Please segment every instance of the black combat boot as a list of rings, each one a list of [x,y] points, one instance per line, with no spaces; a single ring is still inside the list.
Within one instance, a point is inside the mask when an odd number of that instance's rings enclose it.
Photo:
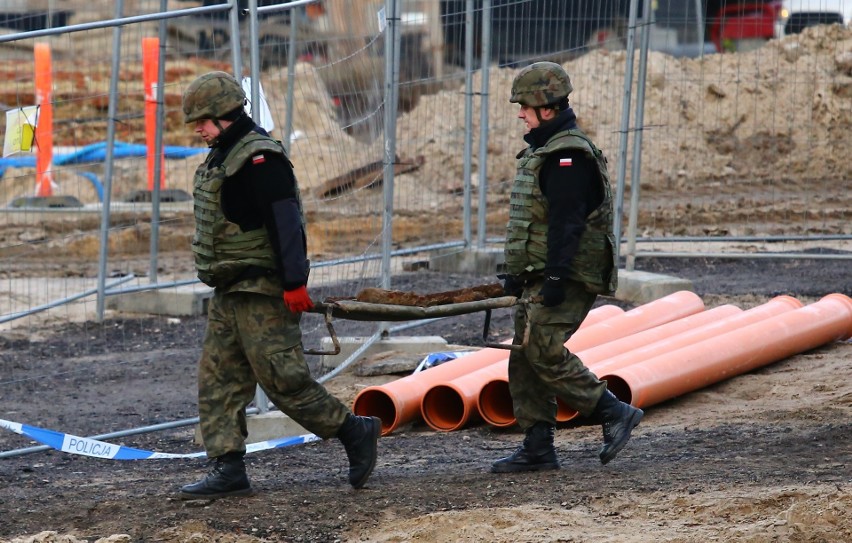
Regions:
[[[349,412],[343,424],[338,432],[337,436],[344,446],[349,462],[349,482],[356,489],[363,487],[375,467],[377,456],[377,442],[381,432],[381,420],[377,417],[357,416]]]
[[[592,418],[602,424],[604,440],[604,444],[600,450],[599,455],[602,464],[606,464],[613,459],[623,449],[630,437],[632,431],[640,422],[644,415],[643,411],[619,400],[608,389],[600,398],[593,414]]]
[[[495,461],[491,467],[491,473],[504,473],[530,471],[551,470],[559,469],[560,467],[554,445],[554,426],[545,422],[537,422],[526,431],[526,436],[521,447],[516,452],[509,456]]]
[[[213,459],[213,467],[209,474],[199,481],[195,483],[183,486],[180,490],[180,498],[185,499],[200,499],[250,495],[252,492],[246,471],[242,453],[231,452]]]

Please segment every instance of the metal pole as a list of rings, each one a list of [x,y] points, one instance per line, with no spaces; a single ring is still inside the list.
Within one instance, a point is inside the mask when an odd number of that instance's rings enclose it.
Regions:
[[[258,39],[259,33],[257,11],[257,0],[249,0],[249,34],[248,38],[250,51],[250,64],[249,71],[251,80],[250,99],[252,119],[258,124],[260,120],[259,79],[259,60]],[[255,405],[261,414],[269,411],[269,402],[268,397],[259,384],[256,388],[255,399]],[[235,48],[239,51],[241,46],[237,43]],[[242,78],[238,74],[238,80]],[[235,45],[232,39],[232,46]]]
[[[41,305],[30,308],[24,311],[3,315],[0,319],[0,323],[4,323],[37,313],[49,309],[60,306],[85,297],[98,293],[98,289],[95,288],[70,296]],[[131,275],[121,278],[105,286],[108,288],[127,282],[135,278],[135,276]]]
[[[728,259],[772,259],[795,260],[805,259],[806,260],[852,260],[852,254],[847,253],[833,254],[797,253],[744,253],[710,252],[705,251],[697,252],[644,252],[640,251],[636,253],[636,258],[698,258],[705,259],[709,258]]]
[[[301,10],[295,9],[290,12],[290,31],[288,49],[287,72],[287,84],[285,118],[285,125],[282,136],[282,142],[289,155],[291,144],[291,139],[293,120],[296,54],[297,40],[297,30],[298,26],[301,22]]]
[[[165,121],[164,95],[167,28],[166,22],[163,18],[159,23],[158,33],[159,51],[156,97],[156,104],[155,151],[153,176],[154,182],[152,193],[151,235],[150,244],[149,282],[155,285],[158,281],[158,264],[159,240],[161,179],[163,168],[163,129]],[[160,0],[160,11],[167,11],[168,0]]]
[[[250,96],[252,119],[259,124],[261,107],[260,109],[259,86],[260,68],[259,49],[258,45],[259,37],[259,33],[257,7],[257,0],[249,0],[249,38],[250,60],[250,70],[251,83]]]
[[[630,0],[628,28],[626,50],[626,58],[625,75],[623,87],[623,93],[619,148],[619,157],[617,167],[617,175],[616,198],[613,221],[613,229],[615,241],[615,250],[616,266],[618,266],[620,251],[624,196],[630,112],[633,77],[633,66],[635,46],[635,33],[637,17],[638,0]]]
[[[487,193],[488,187],[487,164],[487,155],[489,120],[488,110],[489,106],[490,67],[491,51],[491,0],[483,0],[482,27],[481,68],[482,72],[481,91],[480,126],[478,158],[479,162],[479,193],[478,206],[477,249],[484,249],[486,244],[487,226]]]
[[[473,0],[466,0],[465,27],[465,133],[463,151],[463,237],[466,247],[471,248],[472,236],[471,220],[472,210],[471,180],[472,164],[472,114],[473,106],[472,102],[473,94],[473,61],[474,7]]]
[[[633,158],[631,174],[631,196],[629,213],[627,243],[628,241],[625,269],[631,272],[635,267],[636,233],[638,218],[638,210],[641,181],[641,160],[644,124],[645,89],[647,76],[647,61],[650,37],[650,29],[652,23],[651,0],[644,0],[643,9],[643,23],[641,31],[641,38],[639,70],[637,85],[637,97],[635,115],[635,124],[636,130],[633,141]]]
[[[108,252],[108,238],[109,232],[111,199],[114,165],[114,144],[116,128],[116,111],[118,100],[118,83],[121,64],[121,44],[122,26],[116,26],[113,31],[113,39],[108,111],[104,183],[104,191],[102,204],[98,276],[98,292],[96,304],[96,322],[103,323],[105,308],[106,272]],[[120,19],[123,11],[123,0],[116,0],[115,7],[116,19]]]
[[[705,27],[704,20],[704,7],[703,9],[704,0],[695,0],[696,12],[697,35],[697,39],[700,50],[699,58],[703,58],[704,52]]]
[[[237,0],[228,0],[229,11],[229,21],[231,38],[230,40],[231,48],[232,66],[233,72],[238,81],[241,80],[243,74],[241,44],[241,38],[239,16],[240,12],[237,4]]]
[[[389,289],[391,285],[391,261],[393,238],[393,224],[394,168],[396,157],[396,135],[399,77],[401,35],[399,26],[400,22],[400,0],[385,0],[385,26],[384,123],[385,154],[384,159],[383,184],[384,207],[382,220],[381,273],[381,288]],[[389,322],[379,322],[376,333],[383,337],[389,334]]]
[[[127,17],[117,17],[109,20],[78,24],[32,31],[0,35],[0,43],[10,42],[47,36],[51,36],[89,30],[107,28],[180,17],[191,15],[197,15],[217,12],[229,9],[227,5],[217,5],[175,10],[164,13],[158,13]],[[230,0],[232,6],[234,0]]]
[[[385,30],[385,81],[384,104],[384,127],[385,147],[383,184],[384,204],[382,241],[382,262],[381,283],[383,288],[390,288],[391,270],[391,264],[393,212],[394,176],[394,165],[396,157],[396,116],[398,100],[398,85],[400,56],[399,52],[400,40],[399,25],[400,19],[399,0],[386,0],[385,4],[387,24]]]

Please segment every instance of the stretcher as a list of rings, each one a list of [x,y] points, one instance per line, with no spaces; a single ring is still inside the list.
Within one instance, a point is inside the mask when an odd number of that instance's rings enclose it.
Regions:
[[[335,355],[340,353],[340,345],[333,326],[333,318],[363,321],[392,322],[435,319],[462,315],[484,311],[485,315],[482,336],[484,346],[508,350],[520,350],[526,346],[529,336],[529,318],[521,344],[496,343],[488,341],[491,318],[491,312],[496,309],[509,308],[520,305],[526,307],[530,304],[540,302],[540,297],[536,296],[528,299],[511,296],[499,296],[470,301],[442,303],[438,305],[409,305],[363,301],[356,299],[328,299],[318,303],[308,312],[323,314],[328,331],[334,347],[330,351],[306,349],[304,353],[314,355]]]

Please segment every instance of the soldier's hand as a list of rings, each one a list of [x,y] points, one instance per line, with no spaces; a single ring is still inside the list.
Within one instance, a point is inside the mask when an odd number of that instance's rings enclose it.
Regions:
[[[308,294],[305,286],[301,286],[293,290],[285,290],[283,294],[284,305],[293,313],[298,313],[306,311],[313,308],[314,304]]]
[[[523,284],[517,277],[507,273],[508,274],[498,274],[497,277],[503,280],[503,291],[506,296],[510,296],[521,297],[523,293]]]
[[[546,307],[554,307],[561,304],[565,301],[565,292],[561,276],[550,274],[546,274],[544,284],[539,293],[543,299],[542,304]]]

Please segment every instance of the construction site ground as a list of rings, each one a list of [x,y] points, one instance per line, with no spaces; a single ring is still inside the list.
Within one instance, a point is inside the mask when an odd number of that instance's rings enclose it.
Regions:
[[[517,428],[495,429],[478,423],[450,433],[436,433],[421,423],[408,424],[380,440],[378,466],[365,488],[356,492],[347,485],[344,448],[334,440],[254,453],[246,458],[255,496],[210,502],[186,502],[176,499],[177,488],[207,473],[203,459],[110,461],[48,451],[0,459],[0,542],[299,542],[390,542],[761,543],[846,543],[852,540],[852,343],[835,342],[650,408],[627,448],[610,465],[599,464],[600,427],[580,422],[557,428],[561,471],[498,476],[488,472],[491,462],[514,451],[523,438]],[[655,249],[748,253],[761,251],[831,253],[849,251],[850,170],[847,149],[852,148],[852,30],[835,27],[771,42],[757,52],[672,62],[659,53],[651,53],[645,122],[664,127],[672,111],[680,128],[670,139],[659,129],[644,139],[639,227],[643,236],[730,236],[729,242],[656,245]],[[196,417],[196,366],[206,319],[111,314],[105,323],[57,319],[0,332],[0,418],[84,436]],[[360,190],[350,198],[324,199],[328,183],[381,157],[381,140],[370,145],[340,136],[318,145],[331,122],[327,96],[306,82],[293,125],[310,137],[295,141],[292,152],[306,202],[310,257],[318,262],[362,251],[376,240],[375,215],[356,211],[381,209],[382,190]],[[462,231],[459,201],[463,178],[461,125],[440,127],[448,139],[420,137],[439,120],[463,120],[460,86],[421,97],[416,107],[400,117],[398,153],[419,166],[397,178],[394,238],[405,246],[442,242]],[[709,309],[728,302],[747,309],[785,293],[809,304],[834,291],[852,296],[849,260],[693,258],[637,259],[636,269],[688,278]],[[0,217],[3,285],[9,299],[28,308],[41,303],[10,287],[17,281],[91,281],[98,274],[100,212],[64,220],[25,222],[26,215],[9,212]],[[99,122],[58,124],[56,146],[103,142],[108,71],[89,66],[84,73],[72,55],[64,60],[57,50],[58,119],[91,118]],[[619,130],[619,109],[600,101],[602,91],[623,88],[624,52],[595,51],[565,65],[578,84],[572,99],[582,126],[599,143]],[[492,131],[489,149],[488,234],[503,235],[521,127]],[[138,213],[113,213],[108,260],[121,264],[117,274],[148,272],[151,223]],[[163,213],[158,256],[163,272],[192,278],[192,213],[189,206]],[[225,66],[203,60],[169,68],[167,145],[199,145],[179,116],[180,91],[197,74]],[[494,275],[474,277],[425,270],[394,274],[392,288],[428,294],[494,282]],[[482,313],[438,321],[404,334],[443,336],[450,345],[480,345]],[[199,452],[191,426],[114,440],[126,446],[172,453]],[[400,376],[363,377],[347,370],[326,383],[331,391],[350,404],[359,390]],[[32,193],[34,169],[16,168],[1,179],[0,205]],[[0,65],[10,75],[0,87],[2,104],[33,103],[18,87],[29,66],[12,59]],[[99,201],[92,184],[71,169],[56,169],[64,192],[91,206]],[[146,185],[142,167],[118,161],[115,200]],[[202,154],[170,163],[170,187],[186,189]],[[517,70],[494,68],[489,95],[505,97]],[[822,236],[826,241],[779,243],[735,241],[740,236]],[[285,69],[267,75],[269,101],[284,103]],[[141,117],[119,125],[118,140],[139,142],[144,134]],[[317,347],[325,331],[317,314],[305,319],[306,346]],[[142,111],[141,66],[129,77],[136,82],[122,110]],[[0,429],[0,452],[32,446],[30,440]],[[499,311],[490,325],[494,339],[508,337],[511,328],[509,311]],[[744,91],[734,82],[770,64],[778,78],[756,78]],[[347,322],[340,334],[370,336],[374,323]],[[313,294],[352,296],[364,285],[342,284]],[[298,64],[300,82],[319,77],[310,65]],[[489,102],[496,112],[508,107],[503,98]],[[97,47],[87,33],[86,49]]]
[[[398,542],[708,542],[849,542],[852,536],[852,385],[849,378],[852,343],[836,342],[650,408],[627,448],[610,465],[599,464],[600,427],[580,422],[558,427],[556,438],[562,470],[512,475],[488,473],[490,462],[513,451],[523,438],[517,428],[497,429],[478,423],[448,434],[435,432],[420,422],[411,423],[380,439],[378,465],[366,488],[356,491],[348,486],[343,446],[332,440],[249,454],[247,464],[256,495],[228,500],[188,502],[177,499],[176,490],[207,472],[202,459],[110,461],[49,451],[0,459],[0,542],[133,541],[190,542],[322,542],[345,541]],[[144,317],[111,319],[107,325],[68,323],[32,340],[9,331],[0,336],[0,359],[6,369],[42,378],[3,385],[1,418],[26,422],[37,420],[46,427],[78,435],[92,435],[196,416],[195,369],[205,317],[173,319]],[[641,261],[642,269],[689,278],[708,308],[729,302],[745,309],[786,293],[810,304],[829,292],[852,293],[847,261],[660,259]],[[393,288],[426,294],[493,282],[493,277],[450,275],[424,270],[395,276]],[[412,334],[444,336],[451,345],[480,345],[482,313],[441,320],[415,330]],[[128,446],[164,452],[195,452],[192,426],[113,440]],[[349,370],[326,382],[330,390],[349,403],[361,388],[400,376],[362,377]],[[509,337],[509,311],[496,311],[491,329],[495,337]],[[0,450],[28,447],[35,443],[10,432],[1,432]],[[307,318],[305,345],[317,345],[323,329]],[[371,334],[374,323],[348,321],[347,334]],[[598,303],[631,305],[602,297]]]

